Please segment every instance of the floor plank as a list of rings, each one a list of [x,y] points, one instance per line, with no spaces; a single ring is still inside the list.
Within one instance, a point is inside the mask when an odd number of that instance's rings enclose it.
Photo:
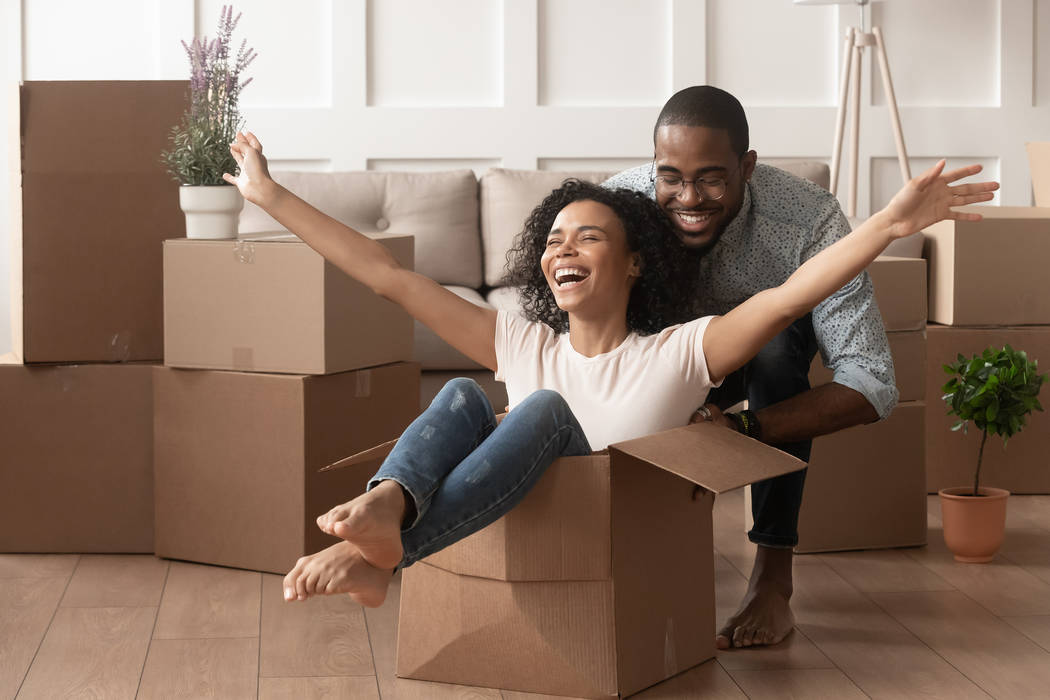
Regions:
[[[62,607],[158,607],[169,562],[150,555],[82,555],[61,603]]]
[[[68,608],[59,607],[17,698],[21,700],[78,697],[104,698],[111,700],[134,698],[145,659],[157,608],[140,607],[96,608]]]
[[[943,698],[954,700],[961,698],[987,698],[981,690],[884,611],[840,577],[829,566],[796,567],[793,603],[799,629],[844,673],[864,692],[872,697],[895,698]]]
[[[1042,580],[1023,568],[1012,563],[1002,555],[997,555],[993,561],[985,564],[973,564],[956,562],[949,551],[933,551],[929,548],[909,550],[907,554],[996,615],[1007,616],[1020,616],[1050,614],[1050,583]]]
[[[361,607],[344,595],[320,596],[301,602],[287,602],[283,601],[282,576],[264,575],[262,589],[261,659],[259,675],[269,677],[372,676],[374,671],[365,620]]]
[[[373,676],[355,677],[274,678],[259,678],[259,700],[340,700],[350,698],[354,700],[380,700],[376,680]]]
[[[712,698],[718,700],[737,700],[746,698],[746,696],[721,665],[714,659],[665,681],[634,696],[639,700],[695,700]]]
[[[994,697],[999,698],[1044,697],[1050,685],[1050,653],[960,592],[942,592],[890,593],[873,594],[872,599],[959,670]]]
[[[256,572],[238,570],[172,561],[160,606],[154,639],[220,638],[259,637],[261,575]]]
[[[150,646],[137,699],[150,700],[157,698],[213,698],[219,700],[253,700],[257,695],[259,646],[257,637],[232,639],[154,639]]]
[[[400,591],[400,574],[393,578],[386,602],[379,608],[365,610],[380,695],[385,700],[492,700],[501,698],[500,690],[479,688],[399,678],[395,676],[398,614]]]
[[[1030,639],[1041,646],[1045,650],[1050,651],[1050,616],[1026,616],[1022,617],[1003,617],[1002,619],[1013,627],[1021,632]]]
[[[74,554],[63,555],[43,554],[0,554],[0,579],[11,578],[33,578],[70,577],[81,555]]]
[[[955,590],[952,585],[907,555],[904,550],[881,550],[877,551],[847,552],[820,555],[821,561],[831,567],[844,579],[860,591],[869,592],[921,591],[932,590]]]
[[[745,670],[731,671],[730,675],[751,700],[786,700],[790,699],[809,700],[842,700],[863,699],[867,697],[847,676],[837,669],[793,669],[791,670]]]
[[[809,668],[833,668],[834,664],[803,634],[796,629],[780,644],[773,646],[717,651],[718,663],[727,670]],[[735,612],[746,591],[748,581],[721,556],[715,555],[715,582],[716,616],[718,626]]]
[[[52,619],[64,591],[68,577],[40,578],[0,579],[0,698],[13,698],[21,685]]]

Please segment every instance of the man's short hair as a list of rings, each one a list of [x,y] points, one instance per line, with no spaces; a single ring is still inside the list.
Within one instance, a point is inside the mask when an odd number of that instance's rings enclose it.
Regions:
[[[723,129],[728,131],[731,147],[737,155],[744,155],[749,150],[749,132],[747,120],[742,105],[733,95],[719,88],[705,85],[688,87],[674,94],[665,104],[661,111],[654,128],[654,144],[656,137],[656,132],[661,126],[674,125]]]

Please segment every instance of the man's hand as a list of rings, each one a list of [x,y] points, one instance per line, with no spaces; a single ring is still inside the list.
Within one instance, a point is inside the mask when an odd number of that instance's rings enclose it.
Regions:
[[[729,419],[728,419],[717,405],[713,403],[709,403],[696,410],[691,417],[690,424],[702,422],[711,422],[724,427],[736,430],[735,424]]]

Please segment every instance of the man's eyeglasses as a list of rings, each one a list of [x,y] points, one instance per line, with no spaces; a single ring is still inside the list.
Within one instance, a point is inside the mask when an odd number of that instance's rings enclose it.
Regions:
[[[663,197],[679,198],[685,190],[686,183],[692,185],[698,197],[703,200],[720,200],[727,192],[727,180],[733,173],[726,177],[716,177],[698,178],[694,180],[684,179],[677,175],[652,175],[652,169],[650,179],[654,185],[656,193]]]

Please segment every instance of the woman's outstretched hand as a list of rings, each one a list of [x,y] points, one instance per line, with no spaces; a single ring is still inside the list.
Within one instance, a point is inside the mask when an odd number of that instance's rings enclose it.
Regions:
[[[227,182],[236,186],[247,201],[261,205],[273,183],[269,173],[266,160],[262,153],[262,145],[252,132],[238,132],[236,139],[230,146],[230,150],[239,168],[238,174],[234,176],[228,173],[223,173],[223,179]]]
[[[942,159],[935,165],[906,184],[893,198],[883,211],[890,219],[893,238],[905,237],[944,219],[979,221],[982,217],[975,213],[955,211],[951,208],[991,200],[994,192],[999,188],[999,183],[993,181],[952,185],[956,181],[973,175],[981,171],[981,165],[971,165],[943,173],[946,161]]]

